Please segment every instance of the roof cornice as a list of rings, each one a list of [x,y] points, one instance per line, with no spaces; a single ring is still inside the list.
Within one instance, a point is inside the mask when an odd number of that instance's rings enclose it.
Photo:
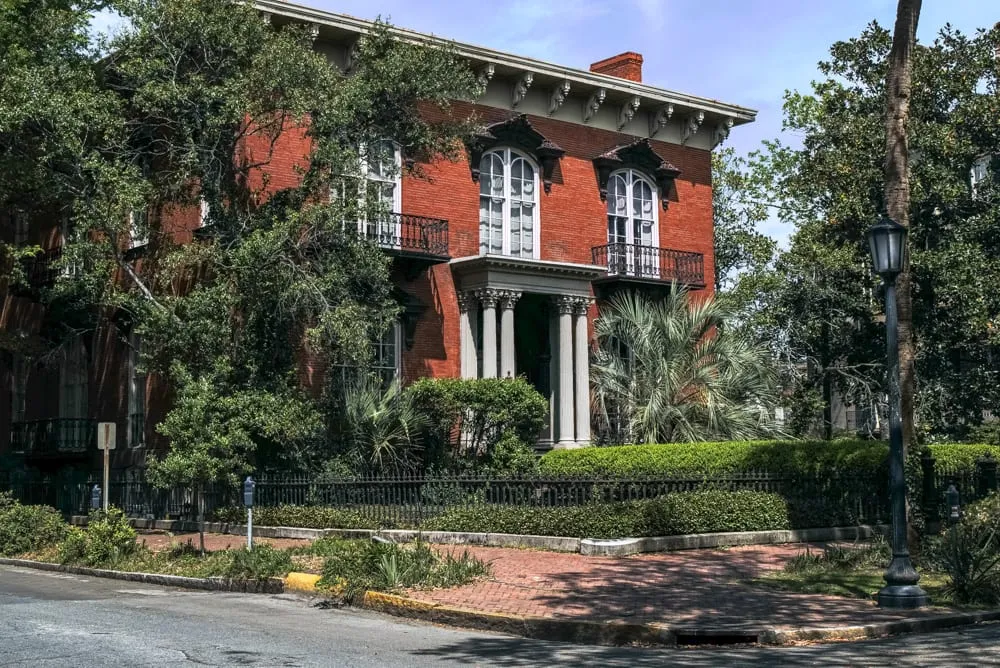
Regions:
[[[706,114],[721,122],[737,125],[754,122],[757,111],[753,109],[656,87],[611,76],[557,65],[539,60],[510,54],[487,48],[459,42],[392,26],[390,30],[396,37],[412,43],[430,46],[451,46],[459,55],[469,59],[475,70],[487,65],[497,66],[515,72],[532,72],[537,76],[553,81],[569,81],[575,94],[582,93],[585,97],[602,90],[623,100],[639,97],[643,108],[670,108],[679,111]],[[258,9],[269,14],[317,26],[321,37],[325,29],[360,34],[368,32],[375,23],[346,15],[324,11],[280,0],[249,0]]]

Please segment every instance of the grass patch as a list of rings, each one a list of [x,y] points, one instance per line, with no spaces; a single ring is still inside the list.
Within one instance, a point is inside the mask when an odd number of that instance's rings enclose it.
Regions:
[[[325,557],[319,588],[350,599],[368,590],[391,592],[409,588],[430,588],[462,586],[490,574],[489,565],[473,556],[466,550],[456,556],[454,552],[440,554],[421,541],[406,545],[334,538],[325,538],[314,542],[310,548],[312,554]]]

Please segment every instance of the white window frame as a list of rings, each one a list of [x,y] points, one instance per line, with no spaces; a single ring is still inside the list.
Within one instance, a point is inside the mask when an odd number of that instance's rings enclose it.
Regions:
[[[358,234],[372,240],[384,247],[397,248],[402,244],[402,156],[400,146],[392,140],[385,139],[378,142],[391,144],[393,151],[393,162],[391,179],[373,173],[370,167],[371,163],[366,144],[359,148],[358,174],[341,175],[340,182],[345,184],[353,180],[357,182],[359,210],[361,214],[356,222]],[[367,191],[368,185],[373,184],[392,184],[393,194],[389,222],[368,221],[366,215]],[[339,195],[337,185],[332,185],[330,191],[330,200],[334,201]]]
[[[512,256],[511,245],[512,174],[511,165],[515,158],[522,158],[533,170],[533,205],[534,213],[532,235],[532,250],[530,256],[521,251],[516,257],[540,259],[541,203],[539,193],[539,165],[532,157],[520,150],[509,147],[499,147],[484,153],[480,161],[480,180],[488,178],[481,168],[484,161],[493,155],[499,155],[504,168],[501,256]],[[491,255],[488,242],[484,246],[483,239],[482,197],[485,197],[480,187],[480,233],[479,246],[481,255]]]
[[[210,209],[208,201],[203,196],[199,200],[199,216],[198,229],[203,228],[207,225]]]
[[[133,249],[145,246],[149,243],[148,224],[148,212],[143,212],[132,210],[129,214],[129,248]],[[144,234],[138,230],[136,221],[139,216],[145,217],[146,232]]]
[[[608,244],[626,244],[626,252],[624,257],[619,256],[609,247],[608,261],[610,267],[614,264],[618,272],[633,276],[642,276],[659,277],[660,224],[657,204],[660,200],[660,194],[657,185],[643,173],[635,169],[626,168],[615,171],[609,175],[606,214]],[[652,218],[650,239],[648,243],[635,239],[635,221],[648,220],[636,214],[634,203],[635,198],[634,191],[637,183],[643,183],[650,189]],[[624,216],[612,212],[615,205],[610,187],[617,177],[624,177],[626,192],[626,212]],[[625,240],[613,239],[610,227],[610,220],[612,216],[625,218]],[[635,247],[649,247],[656,249],[644,254]]]
[[[978,186],[989,177],[989,170],[993,156],[989,154],[984,154],[975,159],[970,169],[970,184],[973,197],[976,197]]]
[[[129,343],[127,373],[127,422],[126,426],[128,447],[139,447],[144,445],[144,428],[137,434],[133,432],[133,416],[141,414],[145,425],[147,376],[139,371],[141,347],[141,338],[133,332],[129,337]]]

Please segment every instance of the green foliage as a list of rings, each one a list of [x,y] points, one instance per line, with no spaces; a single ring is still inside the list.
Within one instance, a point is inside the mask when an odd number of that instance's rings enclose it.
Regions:
[[[936,460],[935,467],[942,470],[971,471],[975,470],[976,460],[988,454],[1000,460],[1000,445],[939,443],[927,446]]]
[[[883,469],[888,455],[888,446],[882,441],[737,441],[713,443],[678,443],[565,450],[555,450],[545,454],[539,464],[542,475],[591,476],[633,476],[701,474],[760,471],[776,474],[802,474],[828,471],[865,473]]]
[[[274,577],[283,577],[293,570],[293,565],[290,552],[278,549],[266,544],[256,545],[252,550],[243,549],[230,551],[232,560],[223,573],[225,577],[241,580],[263,580]]]
[[[631,502],[609,503],[598,502],[579,506],[547,507],[493,505],[477,505],[451,509],[425,522],[421,528],[429,530],[507,533],[539,535],[603,538],[679,535],[697,533],[776,530],[790,528],[787,506],[780,496],[764,492],[707,490],[696,492],[671,494],[655,499]]]
[[[415,408],[412,395],[402,391],[399,381],[395,380],[384,389],[378,377],[365,374],[359,380],[348,385],[345,389],[343,420],[338,431],[342,441],[339,447],[354,473],[395,474],[413,470],[419,463],[419,451],[423,430],[427,423],[426,416]]]
[[[643,443],[762,437],[776,432],[772,412],[778,402],[778,387],[772,358],[766,349],[751,342],[739,331],[726,327],[726,310],[714,299],[691,299],[687,291],[675,286],[669,295],[656,301],[637,293],[621,293],[603,305],[595,327],[600,349],[591,369],[597,405],[601,416],[613,428],[619,422],[627,439]]]
[[[802,139],[800,149],[768,142],[759,158],[757,180],[771,179],[769,202],[782,221],[796,227],[789,246],[776,261],[773,281],[760,283],[752,327],[762,339],[773,343],[790,390],[820,392],[826,405],[834,388],[858,406],[871,407],[885,391],[883,307],[877,277],[871,275],[865,231],[884,210],[885,111],[887,58],[891,44],[890,32],[873,22],[853,39],[835,43],[810,90],[786,94],[784,127]],[[910,189],[910,254],[918,420],[924,437],[948,436],[961,426],[981,423],[984,411],[999,405],[996,313],[1000,313],[998,245],[1000,238],[1000,180],[991,178],[973,193],[969,179],[972,162],[1000,146],[997,93],[1000,88],[995,57],[1000,31],[994,26],[970,36],[946,25],[933,40],[917,44],[913,51],[913,83],[909,109]]]
[[[960,521],[956,526],[943,528],[941,535],[927,539],[922,554],[924,566],[946,573],[948,579],[944,590],[956,603],[996,605],[1000,600],[1000,495],[995,493],[965,507]]]
[[[891,560],[891,549],[884,537],[880,536],[867,543],[859,543],[848,546],[836,544],[824,546],[819,552],[807,545],[805,551],[792,558],[786,565],[784,571],[792,573],[807,573],[833,570],[850,571],[885,568]]]
[[[334,507],[284,505],[273,507],[257,506],[254,510],[254,520],[258,526],[281,526],[318,528],[372,529],[372,522],[357,512]],[[240,507],[218,509],[214,514],[217,521],[236,523],[244,523],[246,518],[246,510]],[[378,528],[397,528],[388,526]]]
[[[118,563],[133,556],[139,548],[136,540],[137,534],[122,511],[116,508],[109,508],[108,512],[92,511],[86,528],[82,530],[74,528],[60,547],[60,562],[65,563],[82,563],[89,566],[112,567]]]
[[[425,462],[429,467],[462,470],[498,470],[498,466],[512,466],[516,470],[525,468],[524,448],[516,443],[527,444],[536,442],[548,411],[548,403],[524,378],[510,379],[421,379],[406,389],[416,409],[426,415],[429,423],[425,446]]]
[[[0,556],[14,556],[39,550],[56,544],[64,538],[67,532],[67,526],[58,512],[47,506],[27,506],[12,500],[9,496],[5,495],[0,500]]]
[[[314,544],[312,551],[325,557],[320,587],[342,592],[349,599],[368,590],[389,591],[412,587],[452,587],[462,585],[489,574],[489,566],[466,551],[456,557],[451,551],[442,557],[421,540],[409,545],[388,544],[369,541],[345,540],[327,538]]]

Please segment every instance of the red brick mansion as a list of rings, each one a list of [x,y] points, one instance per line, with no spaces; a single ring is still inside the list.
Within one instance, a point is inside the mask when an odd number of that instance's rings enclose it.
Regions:
[[[462,159],[421,165],[426,177],[385,177],[377,166],[368,167],[368,178],[380,181],[394,212],[386,223],[359,223],[359,232],[378,242],[393,258],[393,275],[404,307],[399,323],[376,347],[376,365],[408,382],[421,377],[524,377],[551,401],[550,422],[540,446],[575,447],[591,443],[589,365],[593,328],[601,298],[627,286],[667,291],[673,281],[711,292],[714,278],[711,154],[735,126],[754,121],[754,110],[663,89],[642,81],[642,55],[624,52],[581,70],[461,43],[457,52],[469,61],[486,87],[480,99],[455,103],[462,110],[474,109],[484,124]],[[95,422],[114,421],[119,425],[115,468],[140,466],[156,437],[152,426],[163,416],[165,388],[136,372],[134,354],[118,340],[95,336],[82,341],[56,364],[37,365],[0,348],[0,453],[23,455],[28,465],[41,468],[96,467]],[[371,26],[365,21],[276,0],[255,0],[258,8],[271,22],[311,24],[316,48],[348,71],[354,42]],[[27,221],[10,212],[0,212],[0,229],[6,242],[41,245],[45,250],[28,273],[35,288],[53,280],[52,261],[59,256],[62,233],[58,222]],[[1,285],[0,338],[31,337],[46,315],[31,290],[8,291]],[[287,155],[270,166],[274,186],[296,179],[295,165],[304,153],[300,139],[290,138],[281,145]],[[190,240],[202,222],[200,211],[185,212],[176,239]],[[433,44],[436,38],[394,28],[401,38]],[[318,371],[305,359],[301,371],[305,380]],[[390,144],[386,159],[402,161]]]

